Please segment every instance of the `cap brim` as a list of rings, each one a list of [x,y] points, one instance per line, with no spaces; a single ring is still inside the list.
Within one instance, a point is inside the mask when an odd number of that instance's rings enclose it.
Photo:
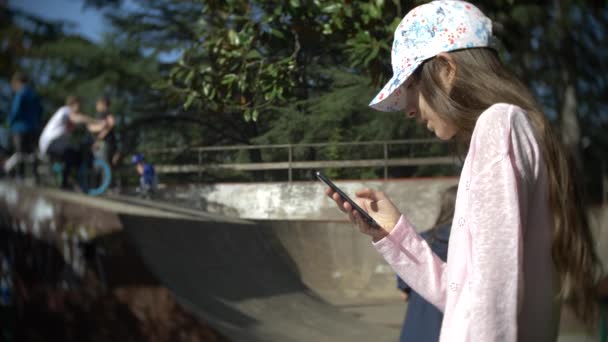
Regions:
[[[394,74],[392,78],[387,82],[383,88],[370,103],[369,106],[376,110],[387,112],[391,112],[400,111],[404,109],[406,105],[406,92],[400,87],[411,75],[413,72],[422,62],[419,63],[415,63],[404,69]]]

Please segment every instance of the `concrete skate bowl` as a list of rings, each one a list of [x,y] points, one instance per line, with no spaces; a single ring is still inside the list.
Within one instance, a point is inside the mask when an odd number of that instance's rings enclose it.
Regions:
[[[336,272],[346,266],[333,260],[342,253],[322,240],[333,239],[346,240],[345,250],[357,245],[357,241],[348,241],[347,236],[330,236],[338,231],[364,238],[350,229],[341,229],[340,225],[327,229],[317,224],[292,227],[281,222],[254,222],[213,215],[164,204],[133,199],[109,200],[52,190],[21,187],[2,182],[0,192],[0,216],[8,232],[24,233],[36,241],[48,241],[57,253],[57,261],[65,260],[63,270],[74,269],[74,277],[91,276],[105,274],[106,285],[113,293],[117,287],[123,293],[130,288],[156,287],[158,281],[170,289],[184,307],[233,341],[369,341],[373,339],[381,341],[395,340],[399,326],[378,325],[361,320],[323,299],[322,295],[337,302],[346,302],[350,297],[359,300],[372,298],[373,290],[366,296],[356,296],[363,291],[354,271]],[[80,242],[71,243],[75,236],[87,237],[88,242],[105,246],[106,256],[100,260],[104,266],[100,269],[80,252]],[[128,242],[117,244],[117,236],[124,236]],[[365,258],[364,254],[351,260],[351,265]],[[174,316],[174,323],[183,326],[182,318]],[[61,238],[69,232],[75,235],[66,240]],[[318,291],[308,286],[306,282],[319,286]],[[340,282],[342,278],[348,279],[352,286]],[[156,324],[171,325],[171,319]],[[86,282],[87,287],[94,283],[103,292],[96,282]],[[357,291],[348,290],[359,286]],[[164,299],[158,298],[159,306]]]
[[[143,261],[147,269],[179,299],[180,303],[233,341],[393,341],[397,339],[404,309],[403,303],[398,301],[394,283],[394,275],[370,244],[369,239],[353,229],[313,184],[274,184],[265,189],[259,185],[235,185],[230,189],[214,188],[227,199],[220,203],[218,193],[208,195],[208,202],[217,208],[230,206],[230,212],[250,220],[209,213],[164,203],[137,200],[132,198],[92,199],[83,196],[45,193],[46,200],[52,201],[56,217],[63,217],[66,211],[60,202],[67,202],[107,216],[107,221],[117,223],[114,228],[126,232],[135,252]],[[440,190],[455,180],[442,180],[387,182],[377,186],[390,194],[418,227],[425,228],[432,223]],[[377,307],[371,319],[358,317],[348,310],[353,307],[373,307]],[[600,250],[606,251],[606,210],[603,210],[600,239]],[[339,184],[351,194],[354,187],[376,185],[354,182]],[[578,336],[577,327],[571,326],[567,332]],[[239,202],[233,199],[241,193]],[[399,311],[391,311],[391,307],[398,307]]]
[[[395,288],[395,274],[370,244],[370,239],[354,229],[323,195],[322,188],[316,183],[280,184],[247,184],[215,185],[212,190],[198,188],[208,206],[200,208],[203,212],[165,204],[141,201],[141,205],[190,214],[198,220],[149,219],[136,215],[120,215],[121,221],[150,270],[180,298],[182,303],[232,339],[239,341],[343,341],[397,340],[405,307]],[[372,186],[389,191],[422,226],[429,225],[436,213],[439,192],[455,182],[455,178],[429,181],[373,182],[340,182],[351,193],[355,187]],[[377,317],[360,318],[361,313],[348,310],[354,307],[377,307]],[[250,218],[248,220],[204,213],[220,207],[219,213]],[[192,197],[198,191],[192,188],[183,204],[202,201]],[[133,203],[133,199],[117,199]]]
[[[198,314],[223,334],[236,341],[395,341],[399,332],[398,327],[365,322],[341,310],[340,305],[374,303],[386,299],[386,290],[394,294],[393,281],[385,282],[387,268],[368,246],[361,246],[361,241],[352,238],[352,229],[335,223],[324,224],[307,222],[234,222],[162,219],[155,218],[152,222],[140,216],[121,215],[121,221],[147,266],[181,301],[190,310]]]
[[[140,258],[147,269],[176,296],[182,305],[233,341],[394,341],[397,337],[405,308],[394,287],[394,275],[372,247],[368,238],[357,232],[324,200],[321,189],[308,190],[311,184],[300,184],[300,198],[292,197],[294,189],[278,187],[286,191],[284,195],[301,203],[325,203],[320,214],[294,207],[289,203],[270,205],[262,203],[255,204],[260,208],[268,206],[266,211],[290,207],[309,219],[299,218],[290,221],[284,216],[274,220],[244,220],[163,203],[126,198],[93,199],[85,196],[50,190],[4,186],[5,215],[19,219],[19,225],[35,231],[49,232],[71,227],[94,227],[99,240],[106,232],[124,232],[133,247],[132,257]],[[349,308],[383,306],[370,320]],[[399,309],[394,314],[383,305],[391,301]],[[39,203],[44,203],[46,218],[40,218]],[[292,216],[289,212],[282,211],[281,215]],[[334,217],[325,216],[324,212],[331,213]]]
[[[232,339],[238,341],[344,341],[397,340],[405,306],[399,302],[394,286],[394,274],[370,244],[369,239],[354,230],[330,202],[323,198],[322,189],[315,183],[278,184],[223,184],[175,191],[171,202],[180,203],[180,195],[188,199],[182,203],[202,203],[197,209],[251,220],[226,223],[227,216],[216,216],[211,222],[173,223],[154,223],[158,228],[137,222],[137,217],[122,217],[123,222],[149,266],[181,299],[183,303]],[[437,213],[437,205],[440,192],[455,183],[456,179],[428,179],[381,182],[338,182],[349,193],[362,186],[371,186],[387,192],[418,227],[424,229],[429,227]],[[594,213],[598,245],[602,259],[607,260],[606,210],[600,208]],[[584,341],[584,329],[564,310],[560,341],[573,337],[575,341]],[[379,319],[360,319],[344,308],[374,306]]]

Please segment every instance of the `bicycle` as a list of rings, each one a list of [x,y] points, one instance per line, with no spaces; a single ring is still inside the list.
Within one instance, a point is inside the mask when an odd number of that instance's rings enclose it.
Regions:
[[[76,182],[81,191],[91,196],[99,196],[105,193],[108,189],[112,180],[112,173],[110,165],[105,159],[103,154],[99,153],[99,149],[95,150],[92,148],[93,144],[86,140],[81,145],[80,149],[83,154],[80,165],[76,168]],[[59,187],[62,183],[62,175],[65,167],[62,161],[55,159],[50,160],[50,169],[53,185]]]
[[[78,185],[83,192],[91,196],[99,196],[105,193],[111,184],[112,174],[109,164],[105,160],[98,158],[94,158],[90,169],[84,161],[79,167],[77,173],[77,181]],[[63,169],[64,165],[60,162],[53,162],[51,168],[57,187],[61,184]]]

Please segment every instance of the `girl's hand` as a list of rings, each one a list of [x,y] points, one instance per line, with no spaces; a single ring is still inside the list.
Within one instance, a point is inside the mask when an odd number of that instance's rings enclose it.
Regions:
[[[396,207],[384,193],[367,188],[357,192],[354,201],[374,219],[382,228],[373,228],[366,223],[361,216],[348,202],[344,201],[338,193],[334,192],[331,188],[327,188],[326,191],[327,196],[333,199],[336,203],[339,209],[348,214],[349,219],[352,223],[356,224],[361,232],[372,237],[374,241],[378,241],[387,236],[394,227],[400,218],[401,214]]]

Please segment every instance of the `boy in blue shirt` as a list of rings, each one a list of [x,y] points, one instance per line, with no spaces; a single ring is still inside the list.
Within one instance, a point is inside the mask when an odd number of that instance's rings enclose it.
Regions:
[[[11,86],[14,92],[14,96],[12,102],[10,112],[7,118],[7,122],[10,132],[15,153],[4,165],[4,171],[9,172],[17,165],[17,177],[22,179],[25,175],[25,168],[24,159],[27,154],[34,154],[40,130],[42,111],[42,106],[39,98],[35,91],[28,84],[28,79],[25,74],[18,72],[13,75],[11,82]],[[37,179],[36,164],[36,160],[34,157],[34,175]]]
[[[144,157],[141,153],[136,153],[132,158],[131,162],[135,167],[137,172],[140,177],[140,185],[138,189],[138,192],[144,195],[147,195],[154,192],[157,186],[157,179],[154,168],[152,165],[144,162]]]

